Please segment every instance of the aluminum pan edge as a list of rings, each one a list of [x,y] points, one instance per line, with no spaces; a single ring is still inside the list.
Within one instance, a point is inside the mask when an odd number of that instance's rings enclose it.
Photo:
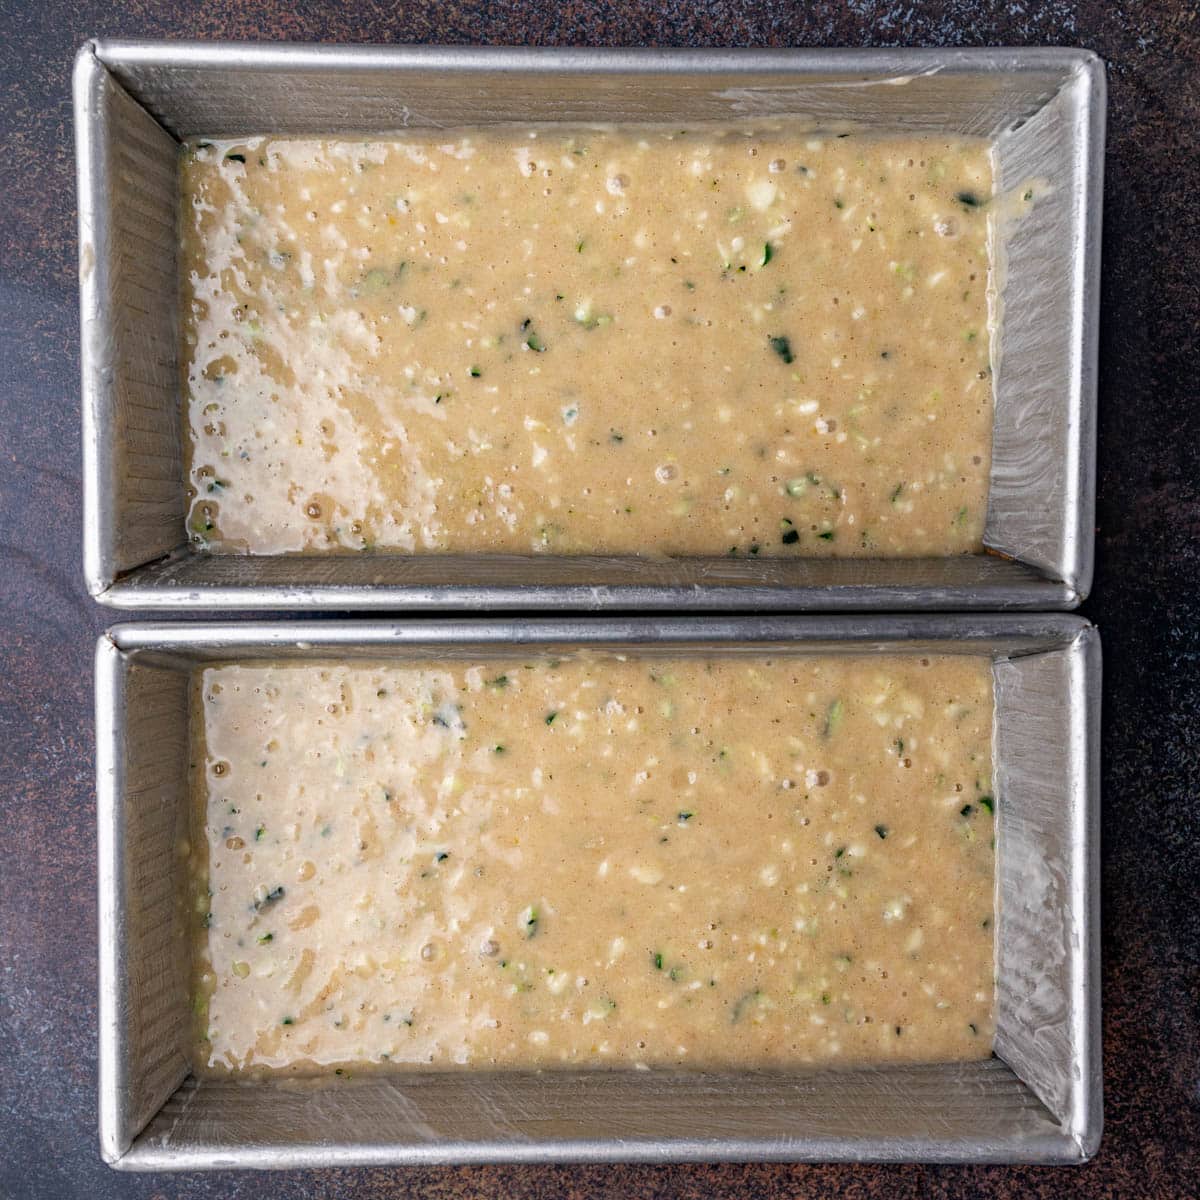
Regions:
[[[463,65],[472,69],[690,73],[730,69],[775,71],[801,68],[812,73],[881,75],[893,72],[897,79],[867,81],[876,86],[918,73],[963,70],[1060,69],[1077,66],[1088,70],[1102,64],[1095,52],[1077,47],[857,48],[716,48],[650,47],[628,48],[388,45],[228,41],[172,41],[100,37],[88,43],[98,60],[114,70],[151,66],[198,68],[235,66],[270,71],[284,66],[322,69],[391,70],[409,65],[450,72]]]
[[[393,1148],[376,1144],[300,1145],[284,1150],[249,1146],[217,1155],[202,1149],[180,1151],[139,1144],[110,1165],[127,1172],[182,1171],[234,1169],[285,1170],[360,1167],[406,1168],[411,1167],[512,1164],[602,1164],[633,1163],[690,1164],[732,1162],[810,1162],[1080,1165],[1090,1157],[1066,1134],[1046,1134],[1015,1146],[997,1141],[974,1147],[968,1155],[960,1141],[928,1139],[865,1139],[850,1146],[845,1138],[805,1136],[786,1143],[775,1140],[682,1140],[665,1143],[651,1139],[616,1142],[583,1140],[541,1144],[461,1142],[407,1148],[401,1165]]]
[[[1107,82],[1103,60],[1089,51],[1077,64],[1078,85],[1084,90],[1079,119],[1081,127],[1077,142],[1085,156],[1081,178],[1084,184],[1076,199],[1076,224],[1082,247],[1075,260],[1077,294],[1081,299],[1074,312],[1072,347],[1076,360],[1073,374],[1077,391],[1074,407],[1081,426],[1077,438],[1068,443],[1068,477],[1071,493],[1076,499],[1076,524],[1065,548],[1066,580],[1075,590],[1080,603],[1091,592],[1095,561],[1095,516],[1097,483],[1098,365],[1104,167],[1107,108]]]
[[[1066,613],[986,614],[934,614],[760,616],[548,618],[457,618],[390,620],[372,619],[158,622],[123,623],[112,626],[99,638],[101,651],[107,642],[118,651],[189,649],[217,646],[234,651],[246,646],[299,645],[306,647],[360,645],[373,647],[471,644],[496,646],[567,642],[683,645],[715,641],[742,642],[839,640],[874,646],[898,640],[951,639],[965,643],[1010,640],[1054,642],[1064,647],[1082,637],[1098,645],[1098,632],[1085,618]]]
[[[112,495],[112,456],[100,453],[99,442],[105,393],[111,371],[112,348],[102,302],[109,289],[110,237],[105,199],[108,187],[107,166],[102,148],[107,136],[104,107],[97,99],[106,71],[94,53],[94,44],[85,42],[76,56],[73,74],[73,97],[78,218],[82,408],[83,564],[87,591],[98,599],[113,582],[114,520],[107,498]]]
[[[1065,584],[1043,581],[980,590],[879,587],[788,589],[762,586],[744,588],[581,586],[525,585],[519,588],[463,587],[427,588],[385,588],[342,585],[317,588],[284,587],[179,589],[174,592],[120,583],[94,597],[104,606],[119,609],[267,611],[303,610],[387,612],[511,610],[515,611],[636,609],[648,612],[743,610],[809,612],[878,612],[890,609],[933,612],[988,608],[1031,611],[1067,610],[1077,607],[1081,596]]]
[[[1089,698],[1086,705],[1076,707],[1072,715],[1071,740],[1073,777],[1071,791],[1085,800],[1075,815],[1076,826],[1073,844],[1075,890],[1071,902],[1074,909],[1085,917],[1086,940],[1080,947],[1072,985],[1074,1006],[1080,1024],[1083,1049],[1083,1070],[1073,1089],[1069,1128],[1083,1162],[1097,1153],[1103,1133],[1103,1061],[1100,958],[1101,952],[1100,870],[1100,746],[1102,651],[1099,631],[1089,624],[1074,640],[1080,652],[1070,659],[1071,689]],[[1088,681],[1095,681],[1094,695]]]
[[[123,824],[116,782],[125,775],[119,725],[123,711],[120,652],[115,642],[105,635],[97,643],[95,658],[95,689],[98,899],[98,1122],[101,1157],[109,1164],[117,1164],[126,1150],[123,1133],[127,1125],[122,1100],[128,1089],[129,1071],[117,1001],[120,981],[126,971],[120,899],[126,886],[121,847],[123,840]]]

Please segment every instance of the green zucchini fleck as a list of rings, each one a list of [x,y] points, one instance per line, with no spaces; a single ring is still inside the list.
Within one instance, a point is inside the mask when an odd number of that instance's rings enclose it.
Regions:
[[[795,360],[789,337],[781,335],[768,337],[769,345],[785,364],[792,364]]]
[[[559,715],[557,710],[548,713],[544,718],[546,726],[552,726],[558,715]]]
[[[978,802],[980,806],[987,810],[990,814],[994,813],[994,798],[990,795],[984,795],[979,797]]]
[[[282,885],[278,885],[274,889],[270,890],[262,900],[254,902],[254,908],[258,911],[270,906],[282,899],[285,894],[285,890]]]
[[[763,998],[763,994],[760,989],[754,989],[740,997],[734,1006],[731,1016],[731,1024],[738,1024],[745,1017],[752,1007],[758,1004]]]
[[[538,909],[531,905],[523,913],[521,917],[521,925],[527,939],[531,939],[537,935],[539,928],[539,916]]]
[[[889,831],[888,827],[883,824],[875,824],[874,829],[880,839],[886,839],[888,835]]]
[[[574,316],[575,322],[587,330],[592,330],[612,324],[613,319],[610,314],[596,314],[582,307],[576,310]]]
[[[361,283],[355,288],[351,289],[351,293],[355,298],[373,295],[391,284],[393,280],[391,273],[383,268],[375,267],[367,271],[364,275]]]
[[[835,733],[843,720],[845,709],[843,700],[839,698],[833,701],[828,707],[822,735],[828,739]]]

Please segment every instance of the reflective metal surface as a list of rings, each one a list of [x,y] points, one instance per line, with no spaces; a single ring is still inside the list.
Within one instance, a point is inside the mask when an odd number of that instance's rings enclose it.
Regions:
[[[89,589],[102,603],[129,608],[567,608],[838,609],[1071,608],[1090,588],[1093,555],[1095,372],[1105,85],[1101,62],[1079,50],[629,51],[261,45],[95,41],[80,49],[75,76],[83,362],[86,575]],[[1045,197],[1000,239],[1003,314],[995,357],[996,414],[991,490],[985,540],[996,556],[970,560],[844,561],[680,559],[418,556],[252,558],[193,554],[186,545],[176,322],[176,140],[192,135],[304,134],[509,122],[741,121],[779,115],[906,131],[956,130],[992,139],[1001,189],[1036,178]]]
[[[105,1160],[129,1170],[494,1161],[918,1160],[923,1161],[1080,1162],[1095,1153],[1102,1125],[1098,966],[1098,753],[1101,648],[1095,628],[1072,615],[1012,615],[663,618],[460,621],[262,622],[117,626],[99,641],[96,667],[100,920],[100,1138]],[[259,658],[482,659],[509,655],[521,652],[618,651],[631,654],[984,653],[994,660],[998,909],[997,1056],[986,1063],[793,1072],[570,1071],[375,1075],[349,1080],[243,1082],[196,1080],[189,1075],[189,1001],[184,861],[176,851],[188,802],[188,681],[197,663]]]

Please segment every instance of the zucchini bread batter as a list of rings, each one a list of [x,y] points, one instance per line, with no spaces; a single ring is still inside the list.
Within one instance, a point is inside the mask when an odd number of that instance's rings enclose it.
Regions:
[[[188,437],[189,538],[199,550],[257,553],[379,551],[894,557],[980,552],[985,518],[992,424],[989,213],[994,174],[984,140],[819,133],[786,122],[750,128],[494,129],[413,132],[378,141],[263,138],[186,144],[181,156],[182,367]]]
[[[195,834],[190,847],[196,953],[197,1071],[219,1072],[581,1065],[775,1066],[987,1058],[993,1041],[993,824],[991,665],[982,657],[571,657],[487,662],[217,665],[197,675],[194,704]]]

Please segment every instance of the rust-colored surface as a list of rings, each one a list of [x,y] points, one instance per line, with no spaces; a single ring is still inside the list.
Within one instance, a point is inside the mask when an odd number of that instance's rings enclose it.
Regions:
[[[1,0],[4,53],[0,58],[0,410],[0,779],[0,1190],[3,1197],[445,1197],[877,1197],[888,1200],[997,1196],[1194,1197],[1200,1194],[1200,823],[1200,353],[1200,156],[1200,18],[1194,5],[1157,0],[1121,5],[1099,0],[795,3],[719,0],[574,3],[327,3],[143,0],[117,5],[89,0]],[[81,583],[75,241],[69,82],[72,52],[89,35],[605,45],[896,45],[1075,44],[1094,48],[1111,64],[1101,367],[1099,570],[1085,613],[1100,624],[1105,639],[1103,957],[1106,1134],[1098,1158],[1081,1169],[814,1166],[512,1167],[256,1175],[122,1176],[101,1165],[96,1147],[95,858],[90,650],[108,619],[86,596]]]

